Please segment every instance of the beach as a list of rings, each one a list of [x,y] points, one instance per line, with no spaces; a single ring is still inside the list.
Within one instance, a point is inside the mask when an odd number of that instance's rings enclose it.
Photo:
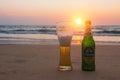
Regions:
[[[48,0],[0,0],[0,80],[120,80],[120,0],[109,0],[109,2],[106,0]],[[95,58],[95,71],[82,71],[82,66],[83,68],[82,64],[85,60],[85,69],[89,66],[94,69],[94,60]],[[60,71],[60,69],[64,69],[67,66],[65,70],[69,70],[74,69],[71,71]],[[70,55],[65,53],[70,51]],[[64,52],[61,55],[60,52]],[[96,56],[94,57],[94,51]],[[72,47],[67,47],[70,46]],[[82,54],[83,51],[83,56]],[[72,68],[71,66],[72,63]],[[95,46],[94,45],[95,42]],[[95,47],[95,51],[94,50]],[[59,70],[58,69],[59,66]]]
[[[106,44],[97,44],[96,47],[95,57],[96,61],[96,71],[91,72],[83,71],[81,69],[81,46],[79,45],[71,45],[71,58],[73,69],[72,71],[68,72],[62,72],[57,70],[57,68],[59,61],[59,45],[57,44],[0,44],[0,80],[119,80],[120,78],[120,45]]]

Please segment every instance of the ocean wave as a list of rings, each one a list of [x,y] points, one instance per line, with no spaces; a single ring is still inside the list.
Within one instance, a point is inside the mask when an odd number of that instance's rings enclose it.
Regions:
[[[54,30],[42,30],[44,29],[40,30],[24,30],[21,29],[17,30],[8,30],[4,31],[6,30],[1,30],[0,33],[13,34],[56,34],[56,31]]]
[[[101,30],[97,31],[93,31],[93,34],[99,36],[120,36],[120,31],[115,30],[111,31],[106,30],[108,31],[104,30]]]
[[[9,34],[52,34],[56,35],[56,26],[52,25],[0,25],[0,33]],[[114,26],[116,25],[112,26],[96,26],[92,28],[93,34],[93,35],[102,36],[120,36],[120,26]],[[82,31],[78,31],[80,32],[73,32],[76,34],[83,35],[84,32]]]

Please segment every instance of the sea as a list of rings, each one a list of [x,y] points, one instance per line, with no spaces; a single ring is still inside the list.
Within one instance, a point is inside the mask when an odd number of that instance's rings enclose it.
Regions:
[[[59,43],[56,31],[56,25],[0,25],[0,44],[59,44]],[[96,26],[92,26],[92,31],[95,42],[98,43],[104,44],[105,43],[113,43],[120,44],[120,25],[94,25]],[[72,43],[73,44],[78,45],[76,44],[81,44],[84,34],[83,32],[85,31],[81,30],[77,30],[77,32],[73,32]]]

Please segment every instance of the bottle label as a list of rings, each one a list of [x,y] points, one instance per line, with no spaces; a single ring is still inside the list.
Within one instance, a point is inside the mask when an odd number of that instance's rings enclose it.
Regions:
[[[94,57],[94,49],[92,47],[89,47],[85,48],[84,52],[84,56],[87,57]]]
[[[82,70],[89,71],[94,71],[95,69],[95,44],[93,39],[91,25],[91,21],[87,20],[89,21],[86,21],[86,25],[84,33],[84,37],[82,47]]]
[[[87,47],[86,49],[85,47],[84,54],[84,59],[86,63],[90,63],[94,62],[94,57],[95,53],[94,55],[94,49],[91,47]]]

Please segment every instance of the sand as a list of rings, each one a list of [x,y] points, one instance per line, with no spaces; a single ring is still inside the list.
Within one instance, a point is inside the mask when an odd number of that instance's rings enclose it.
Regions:
[[[2,44],[0,46],[0,80],[120,80],[120,45],[97,45],[96,48],[96,71],[94,72],[86,72],[81,70],[81,47],[78,45],[76,45],[72,46],[71,51],[71,55],[72,61],[73,71],[69,72],[61,72],[57,70],[58,63],[59,61],[59,46],[57,45],[30,45],[21,44],[23,45],[18,44],[14,45]]]

